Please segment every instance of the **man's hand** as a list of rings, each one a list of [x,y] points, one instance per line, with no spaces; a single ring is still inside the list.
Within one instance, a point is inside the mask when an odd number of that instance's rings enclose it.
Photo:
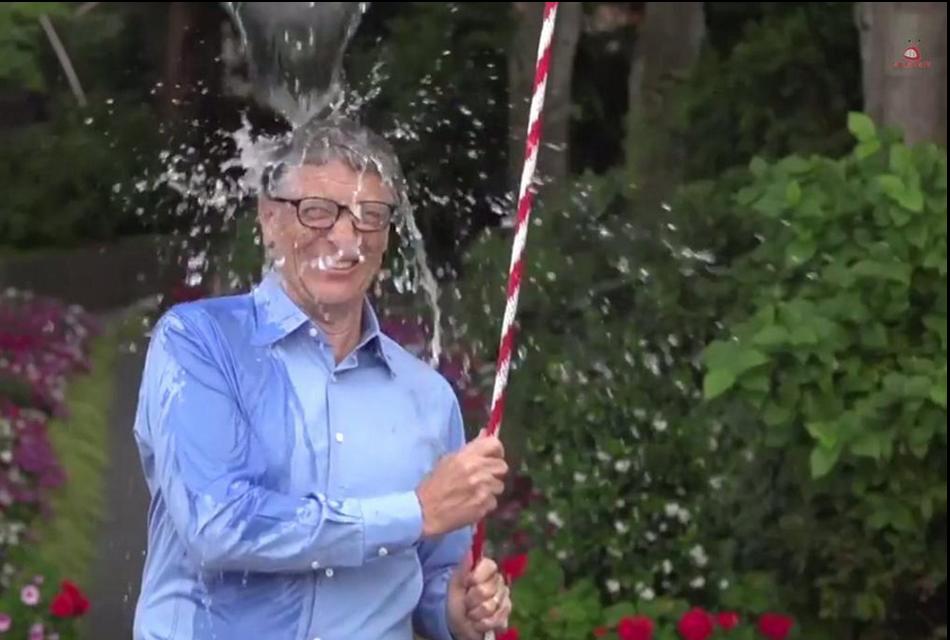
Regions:
[[[424,537],[437,536],[478,522],[497,507],[497,498],[504,490],[503,479],[508,470],[501,441],[496,437],[486,437],[480,436],[457,452],[443,457],[429,476],[421,483],[416,492],[422,508]]]
[[[448,595],[448,619],[450,630],[457,640],[483,640],[484,634],[489,631],[502,632],[507,629],[512,608],[509,589],[495,562],[484,557],[475,569],[471,570],[471,552],[456,569],[449,584]]]

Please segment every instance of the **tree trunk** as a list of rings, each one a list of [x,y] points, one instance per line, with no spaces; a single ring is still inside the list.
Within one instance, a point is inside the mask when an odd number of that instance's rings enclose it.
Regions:
[[[628,84],[629,93],[628,132],[628,158],[635,183],[661,197],[676,181],[678,176],[679,159],[685,152],[664,136],[664,127],[660,126],[660,117],[669,109],[667,99],[674,84],[686,76],[699,57],[706,34],[703,2],[668,3],[664,2],[647,3],[634,52]]]
[[[907,144],[925,141],[946,145],[947,83],[946,39],[947,35],[947,3],[915,2],[862,2],[855,4],[856,21],[860,36],[863,71],[864,110],[878,125],[899,127],[904,133]]]
[[[552,58],[546,91],[543,118],[542,146],[538,156],[537,178],[547,184],[562,182],[570,173],[569,139],[571,110],[571,91],[574,60],[582,24],[582,4],[578,2],[561,2],[558,9],[552,46]],[[509,54],[509,85],[510,95],[509,124],[509,173],[512,190],[518,191],[524,157],[524,148],[544,2],[515,2],[514,7],[519,22]]]

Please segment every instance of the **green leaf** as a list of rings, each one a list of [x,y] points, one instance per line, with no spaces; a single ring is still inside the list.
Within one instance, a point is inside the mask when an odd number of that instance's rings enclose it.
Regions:
[[[788,331],[782,325],[773,324],[763,328],[752,337],[752,343],[758,346],[774,346],[788,341],[789,337]]]
[[[791,155],[782,159],[778,165],[780,169],[790,174],[798,174],[808,172],[812,167],[812,163],[798,155]]]
[[[733,371],[738,375],[744,372],[769,362],[769,358],[759,350],[750,348],[742,348],[736,355],[736,359],[732,367]]]
[[[913,161],[910,150],[904,144],[895,144],[890,147],[889,162],[889,168],[894,172],[901,175],[907,175],[914,170]]]
[[[880,141],[873,139],[858,144],[855,149],[855,154],[859,160],[863,160],[875,154],[881,147]]]
[[[812,451],[810,458],[810,463],[812,478],[817,479],[827,475],[835,465],[841,453],[841,446],[836,446],[831,448],[827,448],[820,446],[816,446]]]
[[[773,403],[769,403],[764,412],[763,419],[766,425],[772,427],[789,422],[793,416],[793,411],[783,406]]]
[[[924,197],[922,191],[917,187],[913,187],[904,191],[898,201],[903,207],[916,213],[921,213],[924,208]]]
[[[750,161],[749,169],[754,176],[760,178],[765,175],[768,169],[768,165],[764,159],[757,156]]]
[[[850,112],[847,117],[847,122],[848,130],[861,142],[868,142],[876,137],[876,128],[870,117],[865,114],[858,112]]]
[[[883,192],[893,200],[899,203],[906,190],[904,182],[899,176],[891,174],[885,174],[877,177],[877,181]]]
[[[705,375],[704,382],[704,396],[706,400],[710,400],[714,399],[733,387],[736,381],[736,375],[731,371],[724,369],[716,369]]]
[[[916,529],[913,515],[910,509],[905,504],[895,503],[891,509],[891,522],[896,530],[907,533],[914,533]]]
[[[942,408],[947,409],[947,383],[945,379],[942,384],[938,382],[931,387],[929,397],[930,400]]]
[[[850,444],[850,449],[854,455],[862,457],[868,457],[877,460],[881,458],[881,450],[880,441],[878,435],[874,433],[863,433]]]
[[[888,339],[886,330],[883,324],[875,322],[867,326],[864,326],[861,330],[861,341],[864,346],[879,349],[885,349],[888,345]]]
[[[788,246],[786,253],[786,257],[788,262],[794,265],[799,265],[809,260],[815,254],[817,247],[815,241],[810,238],[799,238]]]
[[[801,199],[802,191],[800,186],[797,180],[791,180],[786,187],[786,199],[790,207],[794,207],[798,205]]]
[[[611,606],[605,609],[603,613],[604,625],[611,627],[615,626],[622,618],[638,614],[634,604],[627,602],[622,602]]]
[[[811,435],[818,441],[822,448],[828,449],[832,449],[838,444],[839,436],[837,424],[829,421],[812,421],[805,424],[806,428]]]

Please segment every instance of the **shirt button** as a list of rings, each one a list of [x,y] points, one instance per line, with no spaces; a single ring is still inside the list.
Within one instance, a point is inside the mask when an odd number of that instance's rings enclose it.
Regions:
[[[317,570],[320,566],[319,562],[315,560],[311,564],[312,569]]]
[[[326,577],[331,578],[333,577],[334,573],[333,569],[328,567],[325,571],[325,573]]]
[[[344,435],[340,432],[335,433],[335,438],[338,443],[343,443],[344,439]]]
[[[385,547],[381,547],[378,552],[378,553],[380,557],[384,557],[388,555],[388,551]]]

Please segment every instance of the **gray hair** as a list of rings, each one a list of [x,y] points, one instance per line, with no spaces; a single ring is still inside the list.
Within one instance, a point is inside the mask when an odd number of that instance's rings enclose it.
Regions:
[[[334,161],[342,161],[353,170],[359,172],[369,171],[377,174],[397,197],[397,210],[403,210],[408,204],[408,187],[397,156],[391,145],[384,138],[367,127],[343,116],[337,115],[314,120],[298,128],[274,151],[262,176],[262,194],[271,195],[288,169],[297,166],[309,165],[318,166]]]

